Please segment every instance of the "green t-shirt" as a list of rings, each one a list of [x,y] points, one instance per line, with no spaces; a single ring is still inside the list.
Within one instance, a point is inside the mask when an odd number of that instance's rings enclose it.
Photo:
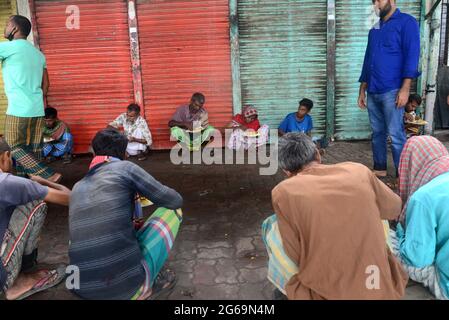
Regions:
[[[6,114],[11,116],[22,117],[39,117],[44,116],[44,106],[42,86],[43,73],[46,66],[46,60],[44,55],[29,42],[26,40],[14,40],[0,43],[0,59],[2,63],[2,67],[3,77],[6,95],[8,99],[8,108]]]

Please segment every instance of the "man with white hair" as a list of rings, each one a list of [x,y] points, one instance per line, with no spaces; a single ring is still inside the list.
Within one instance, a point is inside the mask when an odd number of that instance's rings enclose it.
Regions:
[[[263,238],[268,250],[269,257],[268,278],[288,299],[315,300],[320,299],[399,299],[404,295],[407,282],[407,275],[388,247],[386,239],[386,227],[382,220],[395,220],[401,212],[401,199],[383,183],[364,165],[349,162],[332,165],[322,165],[320,154],[311,138],[302,133],[289,133],[279,140],[279,166],[286,174],[288,178],[275,187],[272,192],[272,202],[276,214],[268,218],[263,225]]]

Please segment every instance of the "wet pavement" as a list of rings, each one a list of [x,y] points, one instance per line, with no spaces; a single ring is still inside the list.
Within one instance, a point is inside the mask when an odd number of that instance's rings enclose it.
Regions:
[[[258,165],[173,165],[170,161],[168,152],[155,152],[145,162],[137,162],[160,181],[180,192],[184,198],[184,221],[169,259],[168,266],[176,271],[179,280],[176,287],[166,299],[272,299],[273,287],[266,279],[267,267],[267,254],[261,238],[261,224],[273,211],[270,197],[272,188],[284,178],[280,172],[273,176],[260,176]],[[50,206],[48,217],[42,235],[39,254],[39,261],[44,264],[53,265],[61,263],[68,263],[68,214],[67,209],[55,206]],[[337,142],[331,144],[324,157],[324,163],[337,163],[345,161],[356,161],[371,166],[371,148],[368,142]],[[86,156],[75,158],[71,165],[56,163],[52,166],[64,174],[63,183],[70,186],[82,178],[87,171],[90,158]],[[78,299],[62,285],[34,296],[30,299]],[[405,299],[432,299],[431,295],[421,286],[410,282]],[[394,170],[389,168],[390,177],[384,181],[392,183]]]

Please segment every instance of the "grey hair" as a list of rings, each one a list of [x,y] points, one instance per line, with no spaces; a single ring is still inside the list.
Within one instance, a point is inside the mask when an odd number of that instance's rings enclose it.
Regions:
[[[291,172],[297,172],[303,169],[307,165],[312,162],[316,160],[317,149],[314,143],[311,138],[307,135],[303,133],[288,133],[279,139],[279,165],[281,169]]]
[[[0,154],[3,154],[5,152],[11,151],[10,147],[6,141],[3,137],[0,137]]]

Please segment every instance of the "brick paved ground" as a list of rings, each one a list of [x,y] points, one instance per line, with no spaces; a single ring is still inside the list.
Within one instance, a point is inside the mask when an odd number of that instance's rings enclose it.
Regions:
[[[262,221],[272,213],[270,190],[284,178],[280,173],[274,176],[259,176],[257,165],[217,165],[209,166],[199,165],[185,166],[175,166],[170,163],[168,153],[155,153],[146,161],[140,164],[159,180],[181,192],[185,200],[185,219],[169,260],[169,266],[177,272],[179,279],[177,286],[167,299],[271,299],[273,287],[266,279],[267,254],[261,239],[260,233]],[[67,219],[67,210],[51,206],[42,237],[39,260],[45,264],[67,263],[68,234]],[[336,163],[344,161],[357,161],[369,166],[371,162],[371,151],[369,142],[338,142],[330,146],[324,159],[325,163]],[[57,163],[53,166],[65,175],[64,183],[71,186],[85,175],[89,160],[86,156],[76,159],[70,167]],[[31,299],[77,299],[62,286],[36,295]],[[419,285],[411,283],[407,290],[406,299],[431,299],[429,293]],[[393,180],[388,177],[387,182]]]

